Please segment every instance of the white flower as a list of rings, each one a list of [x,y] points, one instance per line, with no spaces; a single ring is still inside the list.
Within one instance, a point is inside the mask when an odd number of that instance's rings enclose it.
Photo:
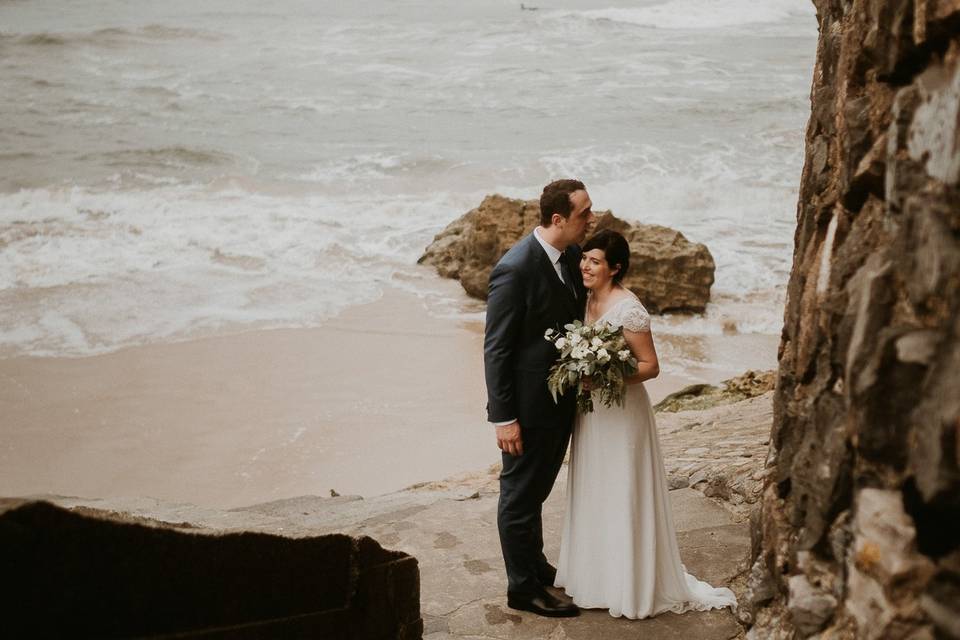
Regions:
[[[610,356],[606,349],[602,348],[597,352],[597,355],[599,362],[604,363],[610,360]]]
[[[554,334],[554,329],[550,328],[548,328],[543,336],[548,339]]]
[[[556,341],[555,345],[558,350],[562,350],[567,344],[567,340],[565,337],[561,337]]]
[[[591,345],[594,347],[600,347],[603,345],[603,341],[599,338],[598,337],[594,337],[591,341]]]
[[[571,337],[570,339],[570,343],[574,345],[576,345],[583,341],[583,337],[578,334],[574,333]]]
[[[589,352],[590,351],[582,347],[578,346],[573,349],[571,356],[575,359],[584,359]]]
[[[630,354],[630,350],[622,350],[617,353],[618,357],[621,361],[625,361],[629,358]]]

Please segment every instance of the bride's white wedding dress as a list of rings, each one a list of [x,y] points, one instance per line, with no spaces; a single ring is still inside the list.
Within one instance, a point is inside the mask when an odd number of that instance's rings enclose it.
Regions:
[[[606,608],[614,617],[645,618],[666,611],[682,612],[737,605],[731,589],[713,587],[687,573],[680,558],[668,494],[668,487],[649,397],[642,383],[627,386],[624,405],[607,407],[595,400],[594,412],[579,415],[574,428],[568,473],[567,502],[555,585],[564,587],[577,605],[584,608]],[[630,296],[614,304],[597,322],[602,320],[632,331],[649,331],[650,316],[637,298]]]

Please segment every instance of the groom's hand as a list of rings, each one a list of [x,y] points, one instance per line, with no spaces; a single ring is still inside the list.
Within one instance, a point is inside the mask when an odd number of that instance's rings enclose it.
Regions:
[[[522,440],[519,422],[515,421],[507,425],[495,427],[497,439],[498,447],[504,452],[514,456],[519,456],[523,454],[522,445]]]

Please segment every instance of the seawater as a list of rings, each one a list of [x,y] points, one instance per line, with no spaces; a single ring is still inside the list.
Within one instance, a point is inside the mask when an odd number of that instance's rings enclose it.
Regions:
[[[805,0],[550,1],[426,0],[148,2],[141,0],[2,0],[0,9],[0,355],[91,355],[131,345],[258,327],[315,326],[347,306],[376,299],[388,285],[430,292],[434,276],[414,263],[436,233],[491,192],[532,199],[551,178],[574,176],[586,181],[595,205],[629,220],[669,225],[709,247],[718,264],[712,304],[705,316],[662,318],[660,331],[714,335],[733,322],[742,333],[779,333],[789,268],[817,29],[813,5]],[[431,301],[437,310],[476,310],[462,299]]]

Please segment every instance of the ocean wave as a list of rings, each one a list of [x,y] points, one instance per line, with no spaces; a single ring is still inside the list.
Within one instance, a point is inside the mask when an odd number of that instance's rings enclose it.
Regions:
[[[761,3],[754,0],[669,0],[660,4],[635,8],[611,8],[575,11],[560,11],[552,14],[556,17],[568,17],[625,24],[658,29],[710,29],[760,23],[775,23],[795,17],[814,15],[812,5],[796,0],[765,0]]]
[[[631,221],[669,226],[682,232],[690,241],[706,243],[716,263],[714,294],[732,300],[733,305],[755,315],[736,313],[735,323],[742,332],[772,333],[782,320],[782,302],[766,299],[764,305],[745,304],[739,297],[785,289],[789,274],[797,195],[796,178],[801,171],[802,157],[785,156],[781,151],[753,146],[751,139],[714,141],[694,146],[684,151],[651,145],[629,145],[607,148],[592,147],[545,155],[539,160],[550,176],[577,176],[585,181],[598,208],[611,209],[618,217]],[[691,332],[722,331],[723,321],[709,321],[705,327],[691,327]],[[755,149],[752,155],[744,153],[745,149]]]
[[[296,180],[326,184],[344,182],[351,184],[408,175],[428,175],[440,173],[463,166],[463,162],[449,159],[439,155],[371,153],[343,157],[315,165],[311,171],[288,177]]]
[[[390,77],[403,76],[408,78],[429,79],[435,79],[437,74],[424,71],[420,69],[402,65],[377,62],[372,62],[350,69],[349,74],[370,74],[375,76]]]
[[[90,355],[137,344],[183,339],[203,334],[266,327],[314,326],[349,306],[374,299],[396,272],[412,266],[437,229],[468,204],[443,192],[428,196],[332,197],[302,194],[268,195],[254,185],[248,189],[179,184],[142,190],[103,191],[81,188],[23,190],[0,196],[0,351],[0,355]]]
[[[442,302],[429,305],[449,314],[462,309],[475,321],[479,305],[470,305],[457,283],[437,280],[432,271],[413,264],[435,233],[459,213],[476,204],[482,194],[436,194],[426,197],[381,194],[377,196],[268,195],[254,187],[213,189],[200,185],[174,185],[142,191],[36,190],[0,195],[0,282],[10,283],[0,290],[0,357],[17,354],[85,355],[110,351],[121,347],[255,327],[313,326],[352,304],[375,297],[386,283],[436,291],[428,296]],[[658,331],[680,335],[717,335],[726,332],[776,334],[782,321],[784,271],[762,261],[772,253],[790,256],[779,231],[768,238],[749,228],[744,233],[765,246],[741,249],[736,237],[719,234],[708,243],[718,262],[718,280],[708,312],[701,316],[667,316],[658,318]],[[592,197],[607,204],[609,189],[599,185]],[[380,158],[381,166],[396,167],[397,159]],[[757,273],[773,276],[758,280]]]
[[[178,146],[123,150],[83,154],[76,159],[81,162],[97,162],[107,166],[137,169],[151,168],[178,169],[232,165],[237,166],[248,164],[245,159],[222,151]]]
[[[234,254],[221,251],[219,248],[215,248],[210,257],[211,261],[225,266],[234,267],[242,270],[255,271],[262,269],[267,265],[266,261],[263,257],[240,254]]]
[[[68,41],[68,37],[48,33],[26,34],[16,34],[0,33],[0,45],[17,45],[42,47],[47,46],[60,46],[65,45]]]
[[[0,162],[9,161],[20,161],[41,158],[40,154],[32,152],[14,152],[10,153],[0,153]],[[15,135],[28,135],[29,132],[22,132],[18,130],[18,131],[11,132]]]
[[[13,33],[0,32],[0,46],[8,45],[32,47],[60,47],[78,44],[109,46],[130,44],[136,42],[165,41],[187,39],[217,40],[222,37],[215,32],[185,27],[175,27],[158,24],[150,24],[141,27],[131,28],[109,27],[91,31],[65,32]]]
[[[172,100],[181,97],[181,94],[177,91],[169,87],[152,85],[141,85],[143,86],[137,86],[132,90],[139,94],[150,97]]]

